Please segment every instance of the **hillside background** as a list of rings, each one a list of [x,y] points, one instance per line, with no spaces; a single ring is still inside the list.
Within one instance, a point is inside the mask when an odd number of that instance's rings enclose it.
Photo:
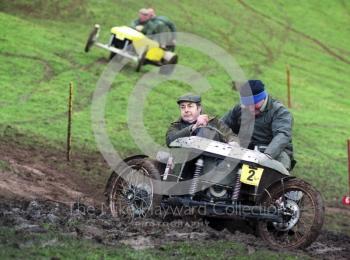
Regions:
[[[350,76],[350,2],[345,0],[271,1],[245,0],[195,1],[77,0],[16,0],[0,2],[0,224],[0,258],[63,259],[167,258],[205,258],[226,259],[230,257],[261,259],[292,259],[313,257],[345,259],[349,254],[350,234],[348,209],[340,207],[340,198],[348,192],[346,139],[350,138]],[[121,236],[112,219],[98,219],[94,215],[76,219],[72,211],[63,211],[62,216],[55,212],[57,218],[41,222],[58,204],[49,202],[2,200],[4,193],[17,193],[29,200],[71,201],[79,196],[98,201],[110,172],[97,147],[91,124],[91,102],[97,83],[108,64],[108,52],[94,47],[88,54],[84,52],[86,39],[94,24],[101,24],[100,40],[107,43],[111,26],[130,24],[141,7],[154,7],[158,15],[165,15],[175,23],[179,32],[191,33],[213,42],[231,55],[243,70],[247,78],[262,79],[271,95],[287,104],[286,85],[286,66],[290,67],[292,90],[292,113],[294,117],[294,137],[295,155],[298,162],[293,174],[310,182],[320,190],[327,204],[325,225],[318,240],[306,251],[280,252],[268,250],[260,239],[244,234],[215,233],[213,229],[161,228],[155,227],[148,231],[141,227]],[[154,67],[146,66],[137,74],[133,63],[124,68],[113,82],[107,99],[105,120],[108,134],[115,148],[123,157],[142,152],[133,139],[127,124],[129,98],[137,81]],[[222,66],[200,51],[181,46],[176,50],[180,58],[178,63],[200,73],[212,86],[203,95],[205,109],[209,114],[221,116],[239,101],[237,93],[232,90],[231,79]],[[191,90],[191,86],[174,80],[157,85],[148,95],[143,113],[145,126],[150,136],[160,145],[164,145],[164,135],[168,125],[179,116],[175,101],[178,96]],[[68,86],[70,82],[74,83],[73,149],[71,162],[67,164],[65,156],[67,123]],[[138,249],[152,245],[154,249],[134,250],[135,242]],[[33,232],[26,230],[26,222],[40,225],[28,225]],[[96,238],[96,233],[112,235]]]
[[[166,15],[175,23],[179,32],[188,32],[210,40],[231,54],[242,68],[247,77],[263,80],[269,93],[286,104],[286,65],[290,66],[292,89],[292,111],[294,118],[294,141],[297,164],[294,174],[311,182],[320,190],[329,203],[339,203],[337,198],[347,192],[347,164],[346,141],[350,136],[349,110],[350,106],[349,76],[350,62],[350,3],[346,1],[240,1],[174,1],[170,3],[163,1],[116,1],[98,0],[30,1],[19,0],[0,2],[0,22],[2,30],[0,38],[0,132],[4,137],[11,131],[26,137],[29,143],[43,142],[58,149],[65,149],[68,84],[71,80],[74,84],[73,152],[78,153],[83,150],[98,153],[91,126],[90,113],[92,96],[99,78],[107,65],[108,52],[94,47],[89,54],[83,52],[86,39],[93,25],[98,22],[102,28],[101,41],[107,43],[111,26],[127,24],[137,17],[137,10],[144,6],[153,6],[159,15]],[[115,148],[125,156],[140,152],[132,139],[127,124],[127,109],[128,99],[137,80],[152,67],[145,66],[142,73],[134,73],[135,65],[130,65],[123,70],[114,81],[108,99],[106,110],[107,129]],[[203,95],[204,105],[208,113],[221,116],[238,101],[237,93],[231,89],[230,78],[219,65],[202,53],[180,46],[177,50],[182,65],[190,67],[199,72],[208,80],[212,88]],[[147,98],[147,102],[144,112],[145,124],[149,133],[159,144],[164,145],[164,134],[169,123],[175,119],[178,113],[175,102],[176,97],[192,88],[180,82],[172,81],[157,85]]]

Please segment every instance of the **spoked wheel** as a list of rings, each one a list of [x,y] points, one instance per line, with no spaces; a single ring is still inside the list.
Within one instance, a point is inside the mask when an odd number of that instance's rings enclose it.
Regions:
[[[155,166],[148,159],[135,159],[128,162],[128,166],[121,170],[118,176],[112,181],[112,185],[108,194],[108,202],[112,215],[119,218],[124,221],[131,222],[136,218],[149,217],[156,209],[156,207],[160,205],[161,196],[154,193],[154,180],[159,180],[159,173]]]
[[[264,195],[261,202],[266,206],[276,206],[283,209],[284,215],[282,223],[270,222],[258,222],[258,233],[264,240],[268,242],[271,247],[277,249],[289,249],[304,248],[308,246],[316,239],[320,232],[324,221],[324,207],[322,198],[319,192],[309,184],[299,179],[291,179],[284,182],[284,187],[281,185],[275,186]]]

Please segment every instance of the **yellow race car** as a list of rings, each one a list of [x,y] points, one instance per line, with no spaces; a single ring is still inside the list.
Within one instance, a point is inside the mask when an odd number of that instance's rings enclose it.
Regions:
[[[160,74],[170,74],[175,66],[164,66],[162,65],[177,64],[178,57],[174,52],[168,51],[160,47],[159,43],[149,38],[140,32],[132,28],[125,26],[111,27],[111,36],[109,42],[105,44],[98,42],[98,39],[100,30],[100,26],[96,24],[90,34],[86,43],[85,52],[89,52],[92,46],[95,45],[106,50],[110,51],[110,59],[120,60],[124,58],[129,59],[137,64],[136,71],[139,72],[142,66],[146,64],[150,64],[160,66]]]

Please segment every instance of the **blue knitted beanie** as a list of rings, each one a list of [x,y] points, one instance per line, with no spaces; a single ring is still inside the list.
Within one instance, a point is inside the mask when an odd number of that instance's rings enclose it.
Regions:
[[[241,104],[246,105],[252,105],[256,104],[267,97],[267,92],[265,91],[265,87],[262,81],[258,80],[248,80],[240,89],[240,96]]]

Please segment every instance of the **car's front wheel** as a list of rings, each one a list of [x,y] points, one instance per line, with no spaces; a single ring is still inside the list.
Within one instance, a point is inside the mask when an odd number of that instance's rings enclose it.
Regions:
[[[112,181],[108,196],[108,202],[112,215],[129,222],[135,218],[151,216],[157,211],[161,200],[161,195],[155,193],[155,180],[160,180],[160,176],[159,172],[153,163],[149,159],[146,158],[142,159],[135,159],[128,161],[126,165],[122,168]]]
[[[89,52],[89,51],[96,41],[97,41],[99,33],[100,27],[98,24],[96,24],[93,29],[90,33],[87,40],[85,47],[85,52]]]

